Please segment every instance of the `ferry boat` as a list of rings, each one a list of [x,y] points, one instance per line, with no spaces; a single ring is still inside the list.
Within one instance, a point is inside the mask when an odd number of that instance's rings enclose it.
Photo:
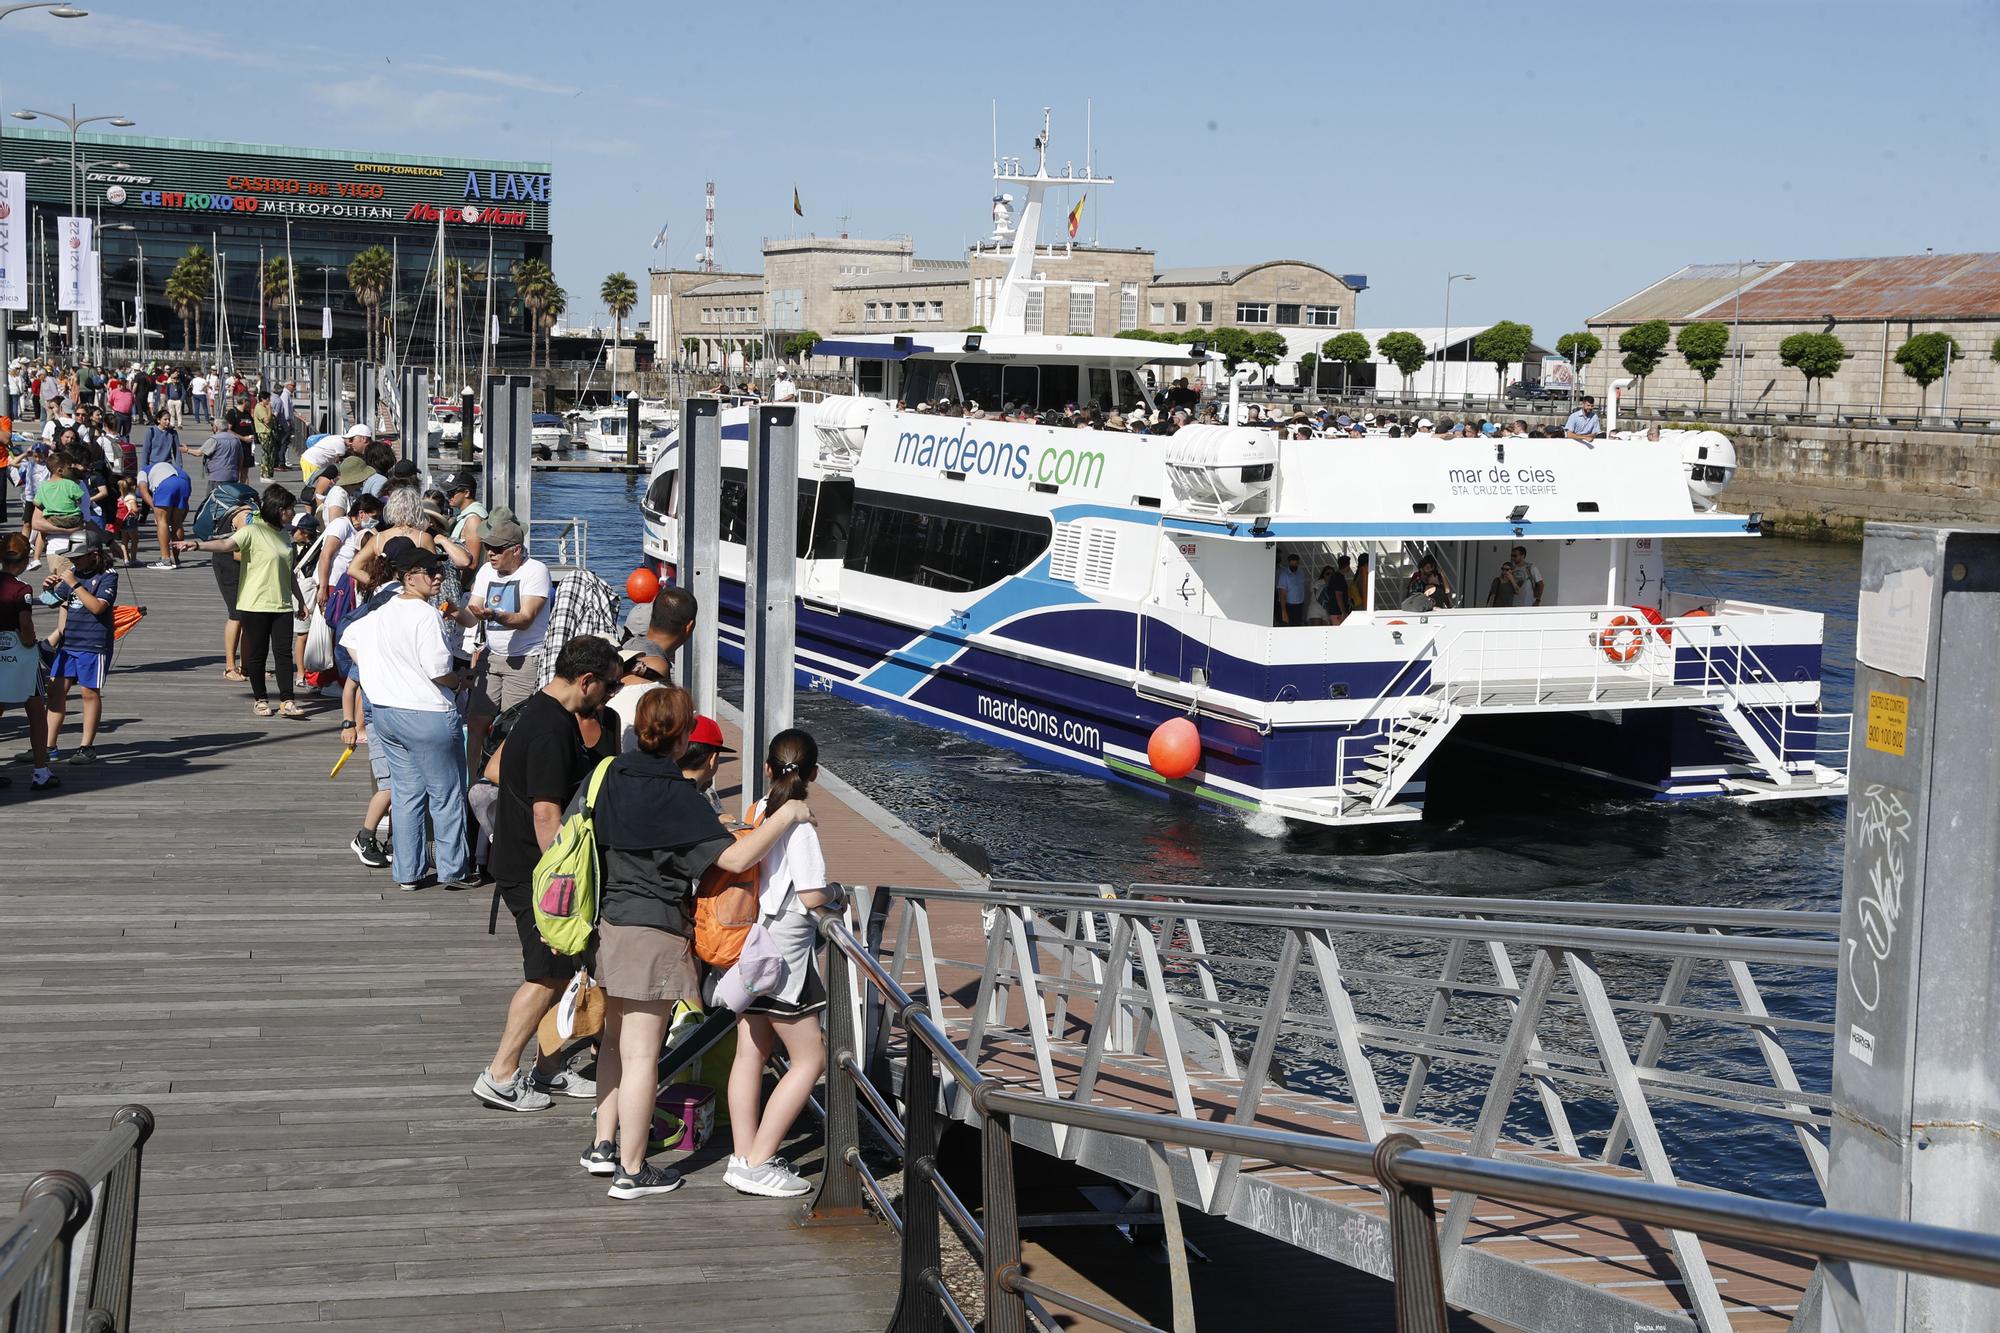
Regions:
[[[1028,297],[1065,253],[1035,244],[1047,190],[1110,181],[1048,164],[1046,124],[1035,158],[996,161],[995,181],[1026,195],[988,332],[839,337],[814,352],[853,361],[852,392],[800,401],[797,671],[801,683],[1014,749],[1042,762],[1304,824],[1347,825],[1417,819],[1440,747],[1474,747],[1488,764],[1546,764],[1642,797],[1766,800],[1843,796],[1850,716],[1821,711],[1822,616],[1785,607],[1690,595],[1667,587],[1664,542],[1755,539],[1760,520],[1716,508],[1735,467],[1732,445],[1720,433],[1667,432],[1659,439],[1294,438],[1240,421],[1234,378],[1222,422],[1145,435],[973,416],[976,404],[1037,410],[1158,403],[1146,371],[1199,372],[1217,360],[1202,348],[1024,331]],[[722,412],[721,652],[742,659],[748,406]],[[1366,556],[1364,603],[1337,624],[1278,624],[1277,571],[1294,554],[1307,573]],[[1502,608],[1405,599],[1411,578],[1428,558],[1461,594],[1481,593],[1518,545],[1541,578],[1539,602]],[[644,503],[646,557],[669,578],[678,560],[678,449],[670,438],[656,454]],[[1194,723],[1199,756],[1154,767],[1149,742],[1175,718]]]

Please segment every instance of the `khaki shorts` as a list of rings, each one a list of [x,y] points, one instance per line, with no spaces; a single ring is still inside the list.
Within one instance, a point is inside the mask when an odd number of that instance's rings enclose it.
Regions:
[[[488,652],[482,656],[472,685],[468,713],[475,716],[494,717],[529,698],[539,687],[541,656],[539,652],[502,658]]]
[[[634,1001],[700,1000],[700,970],[688,939],[658,928],[600,924],[594,975],[609,997]]]

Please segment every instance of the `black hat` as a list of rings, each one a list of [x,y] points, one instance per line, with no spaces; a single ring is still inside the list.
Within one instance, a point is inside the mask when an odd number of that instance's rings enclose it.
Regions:
[[[389,475],[393,478],[413,478],[419,476],[419,470],[416,463],[409,459],[401,459],[394,464]]]
[[[385,543],[382,554],[391,568],[399,572],[421,569],[429,573],[438,573],[442,565],[442,559],[436,552],[423,548],[408,537],[396,537]]]
[[[469,471],[459,471],[449,475],[442,481],[442,488],[447,496],[462,490],[472,495],[477,495],[477,475]]]

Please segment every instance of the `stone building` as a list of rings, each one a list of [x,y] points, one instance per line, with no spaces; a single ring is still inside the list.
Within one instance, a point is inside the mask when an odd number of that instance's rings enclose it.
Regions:
[[[809,329],[825,335],[955,330],[988,323],[1008,260],[1006,254],[978,246],[959,259],[919,259],[909,236],[870,240],[845,236],[784,238],[764,243],[764,275],[653,270],[653,327],[663,359],[686,359],[685,339],[697,339],[696,366],[735,368],[745,342],[759,349],[753,359],[776,358],[790,335]],[[1144,248],[1048,247],[1034,268],[1037,277],[1072,285],[1043,288],[1030,298],[1026,321],[1031,332],[1108,336],[1140,328],[1165,333],[1232,324],[1284,334],[1293,359],[1353,322],[1356,296],[1366,279],[1340,276],[1309,262],[1284,260],[1238,267],[1155,270],[1155,252]],[[1281,365],[1276,378],[1290,380],[1292,371]]]
[[[1605,342],[1602,354],[1584,371],[1587,386],[1600,393],[1625,373],[1617,347],[1619,336],[1642,321],[1665,320],[1676,336],[1690,322],[1717,321],[1731,326],[1730,350],[1706,391],[1706,404],[1717,410],[1891,417],[2000,408],[2000,369],[1992,355],[2000,329],[2000,252],[1851,259],[1688,265],[1590,319],[1586,326]],[[1949,332],[1962,350],[1950,371],[1949,388],[1935,383],[1925,392],[1894,362],[1895,351],[1915,333]],[[1829,332],[1841,339],[1848,354],[1835,375],[1814,385],[1809,405],[1803,375],[1783,365],[1779,350],[1784,339],[1798,332]],[[1670,342],[1666,357],[1644,386],[1645,408],[1702,406],[1705,384]]]

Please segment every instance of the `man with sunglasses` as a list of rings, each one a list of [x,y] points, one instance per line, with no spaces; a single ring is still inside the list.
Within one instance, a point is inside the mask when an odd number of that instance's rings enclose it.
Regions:
[[[629,641],[618,652],[624,668],[618,704],[614,711],[619,721],[619,753],[630,753],[639,749],[634,724],[640,703],[647,694],[671,682],[671,665],[648,640],[641,638]]]
[[[545,563],[525,555],[525,531],[509,510],[496,509],[484,525],[483,543],[486,560],[477,573],[465,606],[456,610],[454,618],[469,630],[460,656],[477,663],[467,715],[470,753],[480,753],[485,732],[494,717],[526,700],[538,687],[553,584],[551,573]],[[483,632],[485,652],[478,652],[478,639]]]
[[[691,636],[697,617],[698,601],[689,590],[677,586],[660,589],[650,606],[646,631],[627,640],[620,648],[620,656],[629,662],[635,653],[663,659],[666,665],[662,683],[673,683],[672,665],[678,652]]]

